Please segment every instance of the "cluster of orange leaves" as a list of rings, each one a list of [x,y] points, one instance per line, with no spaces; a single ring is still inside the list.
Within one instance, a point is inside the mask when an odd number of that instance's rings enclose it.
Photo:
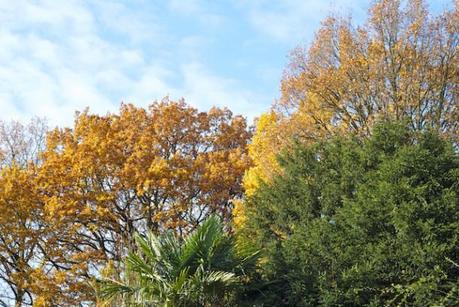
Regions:
[[[95,300],[90,282],[107,263],[119,263],[131,245],[134,232],[142,232],[148,229],[158,232],[170,229],[181,236],[191,230],[211,213],[217,213],[225,218],[230,218],[233,200],[242,197],[241,183],[244,172],[251,165],[246,146],[252,134],[244,118],[232,114],[229,110],[213,108],[207,112],[199,112],[182,101],[174,102],[167,99],[152,104],[147,110],[128,104],[122,105],[119,114],[93,115],[87,111],[77,114],[73,128],[55,129],[48,133],[45,149],[35,163],[20,165],[14,162],[4,166],[0,175],[0,245],[0,266],[6,269],[4,276],[15,290],[17,299],[26,302],[33,298],[35,305],[71,304]]]

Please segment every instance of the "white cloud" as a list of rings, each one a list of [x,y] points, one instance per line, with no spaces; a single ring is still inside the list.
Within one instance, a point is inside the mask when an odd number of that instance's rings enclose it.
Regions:
[[[218,11],[218,1],[194,0],[168,0],[168,7],[171,12],[185,16],[191,17],[197,22],[208,30],[215,30],[221,27],[225,24],[227,20],[225,16],[214,11]]]
[[[191,14],[195,14],[201,11],[202,7],[202,1],[200,0],[169,0],[168,3],[170,9],[178,13],[190,15]]]
[[[63,30],[71,30],[76,33],[83,33],[92,32],[94,25],[94,17],[81,2],[69,0],[63,1],[43,0],[39,2],[34,1],[20,0],[14,1],[0,0],[0,14],[3,26],[7,25],[10,29],[17,30],[28,30],[30,24],[46,26],[50,33],[62,33]]]
[[[216,75],[199,60],[200,51],[207,41],[205,37],[193,35],[177,38],[174,46],[179,46],[180,50],[169,51],[171,39],[157,21],[155,7],[149,7],[142,10],[113,1],[89,3],[79,1],[25,0],[12,1],[0,0],[0,19],[2,23],[0,34],[0,96],[0,120],[24,120],[34,116],[44,116],[49,119],[51,125],[71,125],[75,111],[80,111],[87,107],[93,112],[104,114],[109,111],[113,112],[117,110],[121,101],[130,102],[144,106],[167,95],[173,98],[184,98],[199,108],[208,108],[214,104],[229,106],[237,112],[243,112],[247,115],[254,114],[250,105],[255,101],[254,94],[242,89],[242,85],[231,79]],[[223,20],[217,15],[202,11],[197,2],[188,2],[188,6],[181,6],[182,13],[199,12],[195,17],[204,24],[217,25]],[[179,53],[182,58],[175,58]]]
[[[98,62],[106,57],[102,47],[104,43],[100,41],[95,33],[95,25],[93,16],[87,8],[75,2],[43,1],[39,4],[27,1],[1,1],[0,6],[0,19],[5,22],[0,35],[0,41],[3,47],[0,53],[0,105],[3,110],[9,110],[0,114],[0,118],[5,120],[16,119],[25,119],[34,116],[44,116],[50,119],[51,124],[69,124],[73,117],[74,111],[90,104],[100,105],[106,107],[110,105],[107,100],[97,89],[91,77],[91,65],[97,66]]]

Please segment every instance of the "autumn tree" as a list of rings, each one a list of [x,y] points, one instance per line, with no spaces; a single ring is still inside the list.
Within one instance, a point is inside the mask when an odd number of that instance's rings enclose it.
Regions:
[[[7,167],[13,164],[20,166],[25,166],[29,163],[33,163],[37,164],[39,160],[39,153],[45,149],[46,137],[48,130],[46,120],[41,118],[34,118],[27,124],[23,124],[17,121],[5,122],[0,120],[0,167]]]
[[[40,163],[40,152],[44,150],[47,130],[46,122],[42,119],[34,119],[25,125],[18,122],[0,122],[0,290],[0,304],[6,306],[14,304],[18,306],[32,304],[41,291],[37,289],[33,293],[32,288],[36,285],[34,277],[46,263],[43,259],[42,247],[48,245],[47,238],[50,231],[49,225],[44,218],[44,204],[41,200],[39,191],[36,184],[37,172],[37,167]]]
[[[73,128],[57,129],[49,133],[47,144],[38,178],[38,184],[44,191],[43,199],[47,218],[54,222],[56,243],[60,248],[48,252],[53,261],[55,270],[70,272],[66,277],[70,288],[80,284],[80,278],[87,279],[110,261],[116,265],[133,245],[133,234],[148,231],[159,233],[168,229],[182,236],[196,228],[209,214],[218,214],[224,219],[229,219],[233,200],[242,196],[241,179],[250,162],[245,148],[250,136],[245,119],[240,116],[233,116],[229,110],[213,108],[207,112],[200,112],[181,101],[176,102],[165,100],[153,103],[148,109],[139,108],[129,104],[121,105],[120,114],[94,115],[86,111],[77,115]]]
[[[166,99],[145,109],[123,104],[119,114],[93,115],[86,111],[76,115],[74,127],[48,131],[39,121],[27,127],[18,123],[0,125],[1,172],[0,177],[0,273],[3,304],[33,304],[37,306],[58,305],[73,305],[94,300],[94,292],[89,282],[103,267],[112,266],[116,269],[129,248],[133,247],[132,234],[149,231],[159,233],[169,229],[180,237],[195,229],[209,214],[216,214],[227,220],[230,216],[233,199],[240,198],[242,193],[241,182],[243,174],[250,164],[245,147],[251,135],[244,118],[232,115],[229,110],[213,108],[208,112],[199,112],[182,101],[173,102]]]
[[[257,178],[270,177],[277,165],[267,160],[273,161],[280,148],[288,147],[293,138],[309,141],[314,141],[340,132],[354,132],[364,136],[371,134],[373,123],[379,119],[386,118],[398,119],[409,118],[410,128],[414,130],[434,129],[458,142],[459,123],[459,58],[458,53],[459,31],[459,3],[455,1],[452,9],[435,17],[430,15],[423,0],[409,0],[403,8],[400,0],[377,0],[370,9],[368,21],[363,26],[354,26],[350,19],[336,16],[325,19],[311,46],[295,48],[291,53],[290,60],[281,82],[281,97],[271,112],[260,119],[251,152],[255,167],[250,170],[245,180],[248,190],[257,186]],[[267,117],[272,121],[270,129],[266,129]]]

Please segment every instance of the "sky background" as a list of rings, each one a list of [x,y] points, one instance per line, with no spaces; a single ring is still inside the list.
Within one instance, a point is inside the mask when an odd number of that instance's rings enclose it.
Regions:
[[[89,107],[91,112],[103,114],[117,111],[121,102],[130,102],[143,107],[168,95],[172,99],[185,98],[186,102],[204,111],[213,106],[227,106],[235,113],[245,115],[250,121],[268,108],[279,95],[279,82],[288,59],[288,52],[296,46],[310,43],[323,18],[332,13],[350,15],[356,23],[363,23],[371,1],[355,0],[185,0],[155,1],[130,0],[125,1],[19,0],[0,0],[0,120],[27,120],[35,116],[46,117],[51,126],[71,126],[76,111]],[[450,6],[451,0],[429,0],[431,11],[437,13]]]

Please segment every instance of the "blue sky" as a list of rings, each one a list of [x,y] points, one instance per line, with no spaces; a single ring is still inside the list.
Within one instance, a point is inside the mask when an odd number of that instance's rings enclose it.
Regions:
[[[356,0],[184,0],[156,1],[138,0],[122,1],[0,0],[0,120],[26,120],[34,116],[46,117],[51,125],[71,125],[75,111],[89,107],[92,112],[101,113],[116,112],[122,101],[144,106],[167,95],[174,99],[183,97],[190,104],[204,111],[213,106],[227,106],[236,113],[245,115],[251,120],[269,107],[279,94],[279,83],[289,50],[298,45],[310,42],[322,19],[331,12],[349,15],[358,23],[364,20],[370,1]],[[439,12],[450,4],[449,0],[430,0],[432,11]]]

